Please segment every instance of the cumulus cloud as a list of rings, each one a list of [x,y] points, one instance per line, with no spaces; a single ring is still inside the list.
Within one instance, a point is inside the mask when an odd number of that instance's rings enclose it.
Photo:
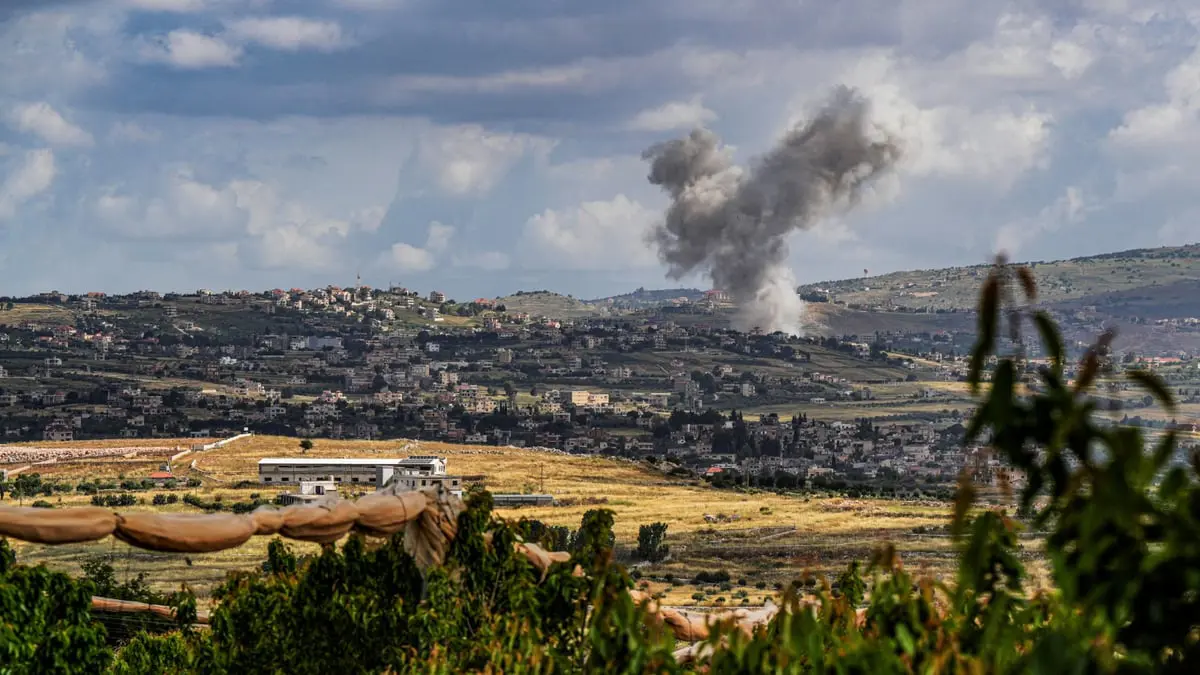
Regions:
[[[148,61],[163,63],[179,69],[199,69],[237,66],[242,53],[241,47],[234,45],[219,37],[183,29],[171,31],[165,35],[143,44],[139,54]]]
[[[645,238],[657,216],[656,212],[620,193],[611,200],[584,202],[573,208],[557,210],[548,209],[529,218],[524,227],[524,242],[536,257],[531,257],[528,262],[555,268],[602,269],[645,267],[655,264],[657,258],[645,243]]]
[[[1072,225],[1082,222],[1089,212],[1096,209],[1095,204],[1090,204],[1079,186],[1069,186],[1062,195],[1051,204],[1041,209],[1036,215],[1003,225],[996,234],[995,249],[1010,256],[1021,255],[1025,246],[1041,236],[1054,231],[1065,225]]]
[[[1175,148],[1180,141],[1194,142],[1200,139],[1200,47],[1169,71],[1163,79],[1163,100],[1133,109],[1126,113],[1121,124],[1110,133],[1110,138],[1121,150],[1146,151],[1155,151],[1167,148]]]
[[[403,242],[396,242],[384,256],[385,265],[396,270],[406,272],[423,272],[432,269],[435,265],[439,256],[447,250],[456,232],[456,227],[433,220],[428,227],[426,239],[424,247],[419,247]]]
[[[47,149],[27,151],[19,165],[8,174],[0,185],[0,220],[12,219],[21,205],[33,198],[45,192],[51,187],[57,173],[57,169],[53,152]]]
[[[396,270],[407,272],[421,272],[431,270],[434,265],[434,257],[428,250],[410,245],[401,241],[392,245],[390,252],[390,260]]]
[[[704,106],[699,97],[688,101],[671,102],[641,111],[630,120],[628,126],[631,130],[660,132],[704,126],[718,119],[716,113]]]
[[[12,113],[12,122],[14,127],[20,131],[33,134],[50,144],[60,146],[89,146],[94,143],[91,134],[66,120],[61,114],[46,102],[18,104]]]
[[[421,140],[419,158],[423,166],[434,171],[439,188],[452,195],[482,194],[488,192],[515,163],[529,152],[548,150],[551,144],[547,140],[519,134],[489,132],[477,124],[438,130]]]
[[[949,2],[851,0],[835,3],[668,1],[631,14],[624,6],[536,6],[516,14],[478,11],[464,21],[452,7],[406,0],[331,0],[313,3],[244,0],[119,0],[71,4],[68,11],[0,12],[0,121],[13,128],[0,157],[0,185],[13,180],[31,148],[52,147],[56,176],[21,208],[5,206],[30,227],[12,228],[10,247],[31,253],[6,261],[17,293],[56,275],[68,281],[84,274],[70,247],[104,261],[93,269],[115,288],[184,283],[245,285],[325,283],[351,277],[360,260],[379,262],[401,238],[398,257],[453,294],[466,297],[479,283],[555,287],[598,296],[661,279],[661,270],[638,236],[661,198],[645,181],[647,167],[634,155],[650,141],[699,124],[715,126],[746,165],[833,83],[854,85],[873,101],[876,120],[905,141],[904,164],[867,194],[860,210],[795,237],[790,261],[801,280],[984,260],[996,243],[1016,248],[1026,257],[1057,257],[1078,251],[1069,234],[1087,229],[1094,250],[1157,244],[1189,234],[1180,224],[1199,209],[1192,185],[1200,139],[1196,16],[1176,1],[1080,0],[1066,9],[1010,0],[969,7]],[[19,133],[13,107],[46,102],[65,124]],[[221,268],[161,265],[180,250],[217,252],[234,260]],[[435,252],[425,228],[406,239],[404,223],[458,224],[451,242]],[[129,62],[139,57],[183,72],[172,75]],[[93,134],[105,152],[80,154]],[[54,256],[35,235],[62,240]],[[1071,216],[1070,188],[1077,189],[1083,208]],[[163,169],[183,165],[194,167],[189,175]],[[558,269],[590,270],[564,278]]]
[[[917,88],[911,68],[886,55],[877,55],[856,63],[847,70],[843,81],[860,89],[871,99],[874,122],[900,140],[905,148],[900,170],[916,176],[927,176],[987,181],[1004,191],[1025,172],[1045,164],[1053,125],[1053,116],[1030,106],[1018,107],[977,108],[969,105],[946,103],[922,104],[915,100],[914,92]],[[800,119],[805,116],[802,112],[793,119]]]
[[[333,21],[322,21],[293,16],[281,16],[238,19],[227,24],[228,36],[235,41],[255,44],[271,49],[294,52],[309,49],[325,52],[335,51],[348,45],[348,41],[339,24]]]

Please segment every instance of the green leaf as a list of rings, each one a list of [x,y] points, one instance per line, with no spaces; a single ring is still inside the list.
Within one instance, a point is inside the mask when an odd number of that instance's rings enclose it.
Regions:
[[[1017,276],[1022,286],[1027,299],[1031,301],[1036,299],[1037,292],[1036,283],[1032,271],[1027,267],[1023,265],[1016,267]]]
[[[1168,412],[1174,412],[1176,404],[1173,396],[1162,379],[1152,373],[1142,370],[1132,370],[1127,373],[1128,377],[1139,385],[1158,400]]]
[[[1044,346],[1049,353],[1055,373],[1061,373],[1064,360],[1064,347],[1061,335],[1056,325],[1045,311],[1037,311],[1033,318]]]
[[[994,347],[997,327],[999,321],[1000,283],[998,271],[994,270],[982,286],[978,323],[978,332],[969,367],[968,380],[972,394],[977,394],[985,361]]]
[[[913,635],[905,624],[898,624],[895,631],[897,640],[900,644],[905,653],[911,656],[915,653],[915,645]]]

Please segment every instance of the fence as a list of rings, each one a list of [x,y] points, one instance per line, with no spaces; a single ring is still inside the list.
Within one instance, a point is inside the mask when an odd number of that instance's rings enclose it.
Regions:
[[[186,449],[172,456],[168,460],[168,470],[173,469],[171,464],[194,452],[201,452],[223,447],[228,444],[238,440],[252,436],[252,433],[247,432],[207,444],[199,445]]]

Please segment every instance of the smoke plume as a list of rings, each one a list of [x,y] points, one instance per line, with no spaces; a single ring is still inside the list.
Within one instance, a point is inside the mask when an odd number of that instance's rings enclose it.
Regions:
[[[870,134],[868,102],[855,91],[844,87],[836,89],[822,109],[810,120],[790,130],[776,147],[753,162],[747,170],[733,164],[730,152],[713,132],[698,128],[685,137],[656,144],[642,154],[651,166],[648,179],[668,192],[672,201],[663,221],[649,235],[674,280],[700,269],[710,277],[715,288],[726,291],[739,306],[736,323],[739,328],[800,334],[803,303],[797,295],[795,278],[787,263],[789,233],[809,229],[835,209],[852,207],[859,199],[864,186],[894,165],[900,154],[898,142],[883,133]]]

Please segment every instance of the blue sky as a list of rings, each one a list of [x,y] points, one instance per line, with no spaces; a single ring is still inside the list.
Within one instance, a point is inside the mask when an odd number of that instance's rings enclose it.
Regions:
[[[792,267],[801,281],[987,261],[998,248],[1026,260],[1200,241],[1200,50],[1200,7],[1194,2],[1081,0],[967,2],[946,0],[612,0],[606,3],[470,0],[5,0],[0,11],[0,260],[5,292],[284,287],[353,282],[356,272],[373,285],[396,283],[466,297],[547,288],[586,297],[673,285],[642,236],[661,214],[666,199],[647,183],[642,149],[703,124],[720,134],[743,162],[762,152],[841,83],[857,87],[872,100],[874,122],[902,138],[905,160],[857,208],[790,238]]]

